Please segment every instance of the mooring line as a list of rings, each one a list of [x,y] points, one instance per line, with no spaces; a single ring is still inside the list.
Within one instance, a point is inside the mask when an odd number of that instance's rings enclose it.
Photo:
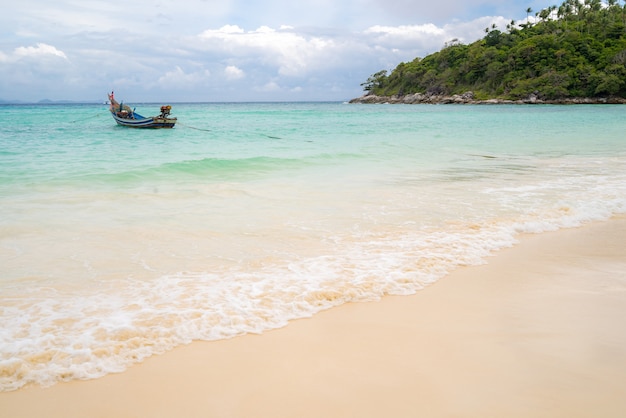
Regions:
[[[90,119],[101,116],[101,114],[100,113],[93,115],[93,116],[76,120],[70,121],[70,123],[76,123],[76,122]]]
[[[195,127],[190,126],[182,123],[181,122],[177,122],[177,125],[179,125],[192,129],[201,131],[210,132],[212,131],[208,129],[203,129]]]

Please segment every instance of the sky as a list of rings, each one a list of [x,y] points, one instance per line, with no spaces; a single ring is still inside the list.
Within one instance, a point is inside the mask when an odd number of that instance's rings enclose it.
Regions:
[[[342,101],[363,95],[361,84],[380,69],[390,71],[400,63],[438,51],[453,39],[470,43],[485,36],[484,29],[495,23],[503,32],[511,21],[521,22],[527,18],[527,7],[538,11],[553,4],[545,0],[263,0],[144,0],[122,1],[100,0],[21,0],[2,5],[0,17],[0,100],[38,101],[42,100],[105,101],[107,92],[114,90],[117,98],[129,102]]]

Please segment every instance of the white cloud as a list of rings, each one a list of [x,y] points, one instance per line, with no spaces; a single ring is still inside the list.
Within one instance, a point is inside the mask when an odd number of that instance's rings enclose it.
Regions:
[[[224,53],[229,56],[257,60],[263,65],[276,66],[279,74],[286,76],[301,76],[328,63],[328,55],[337,51],[336,42],[331,39],[314,36],[309,37],[293,32],[279,31],[266,26],[262,26],[255,30],[246,32],[237,26],[229,26],[214,30],[207,30],[198,35],[198,43],[203,50]]]
[[[455,38],[463,42],[469,43],[484,36],[484,27],[490,27],[493,23],[503,31],[510,20],[500,16],[486,16],[467,22],[453,22],[440,27],[433,24],[417,25],[385,26],[374,26],[365,30],[364,34],[373,36],[374,41],[378,44],[386,46],[393,50],[400,52],[400,48],[405,49],[418,46],[423,50],[427,50],[433,52],[439,49],[447,42]]]
[[[536,10],[546,6],[535,0],[522,4],[497,0],[441,0],[435,3],[418,0],[352,0],[340,2],[333,0],[268,0],[262,3],[239,0],[187,0],[184,7],[172,2],[159,2],[158,8],[153,0],[138,0],[128,3],[93,0],[86,2],[75,0],[29,0],[5,4],[0,19],[3,35],[0,45],[0,99],[38,100],[42,98],[79,100],[103,97],[103,92],[112,87],[125,97],[142,100],[194,101],[210,97],[214,100],[288,100],[291,96],[300,99],[343,100],[362,94],[360,85],[368,76],[381,69],[393,69],[397,64],[437,51],[455,37],[466,44],[484,36],[484,28],[495,22],[502,30],[511,19],[522,21],[529,6]]]
[[[274,81],[271,81],[261,86],[258,86],[254,88],[256,91],[263,92],[273,92],[280,91],[281,87]]]
[[[512,19],[499,16],[484,16],[471,21],[461,22],[455,22],[448,24],[443,27],[448,36],[446,41],[456,38],[465,43],[469,43],[481,38],[481,37],[485,36],[484,28],[490,27],[494,24],[502,31],[506,31],[506,25],[509,24]]]
[[[235,34],[244,33],[243,29],[236,25],[225,25],[218,29],[208,29],[201,33],[200,38],[211,38],[216,37],[221,39],[228,35]]]
[[[233,65],[229,65],[224,69],[224,73],[227,79],[230,80],[237,80],[242,78],[246,76],[245,75],[244,71]]]
[[[444,33],[444,30],[433,24],[427,24],[423,25],[409,25],[411,26],[403,25],[394,27],[390,26],[382,26],[378,25],[371,27],[363,32],[366,33],[380,34],[413,38],[417,36],[418,37],[426,35],[440,35]]]
[[[371,36],[372,40],[376,45],[383,46],[397,52],[408,49],[413,51],[417,48],[422,49],[426,49],[431,45],[437,44],[442,45],[448,35],[444,29],[432,24],[416,25],[407,26],[405,25],[393,27],[389,26],[376,26],[368,28],[363,34]]]
[[[53,46],[43,43],[37,43],[36,46],[19,47],[14,50],[14,55],[17,57],[39,57],[54,56],[62,58],[67,59],[65,53],[59,50]]]
[[[165,88],[169,88],[173,87],[180,88],[193,88],[199,85],[205,84],[210,77],[210,71],[206,70],[200,70],[193,72],[187,73],[180,67],[176,65],[175,69],[167,72],[158,79],[158,84]]]

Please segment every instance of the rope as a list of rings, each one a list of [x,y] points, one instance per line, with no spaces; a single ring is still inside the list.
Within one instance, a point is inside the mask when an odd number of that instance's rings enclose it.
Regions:
[[[180,122],[177,122],[177,125],[183,126],[187,128],[196,130],[200,131],[211,132],[211,130],[209,129],[204,129],[191,126],[185,124]],[[267,138],[274,139],[282,139],[282,138],[274,136],[267,135],[263,135],[267,137]]]
[[[200,131],[210,132],[212,130],[207,129],[203,129],[195,127],[190,126],[182,123],[181,122],[177,122],[177,125],[179,125],[192,129]]]
[[[85,118],[83,118],[76,120],[70,121],[70,123],[76,123],[76,122],[85,120],[90,119],[101,116],[100,112],[99,114],[96,114],[93,116]]]

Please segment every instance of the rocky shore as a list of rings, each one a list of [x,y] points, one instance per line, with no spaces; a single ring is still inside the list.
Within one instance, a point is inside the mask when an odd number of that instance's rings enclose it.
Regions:
[[[360,97],[350,100],[349,103],[364,104],[626,104],[626,99],[620,97],[598,98],[567,98],[555,100],[545,100],[534,94],[529,95],[527,98],[519,100],[490,99],[482,100],[476,99],[474,93],[470,91],[459,95],[446,96],[444,95],[435,95],[418,93],[399,96],[398,95],[388,96],[380,96],[373,94],[366,94]]]

